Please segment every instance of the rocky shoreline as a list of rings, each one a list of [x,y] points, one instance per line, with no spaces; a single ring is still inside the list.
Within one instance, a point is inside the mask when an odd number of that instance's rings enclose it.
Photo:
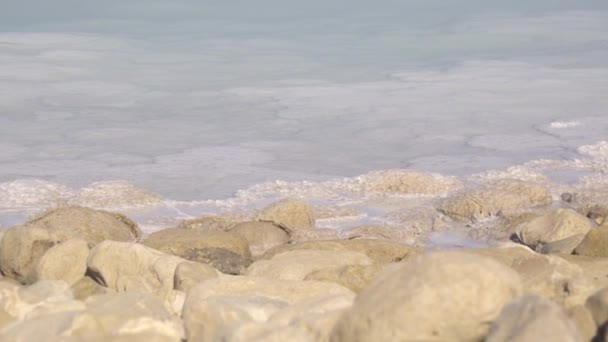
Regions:
[[[0,232],[0,341],[352,341],[604,341],[608,316],[608,209],[602,201],[582,200],[578,194],[563,194],[557,202],[543,185],[519,181],[501,181],[486,187],[458,191],[436,203],[436,214],[462,225],[470,236],[492,237],[492,248],[432,250],[411,242],[411,233],[390,227],[361,227],[342,232],[316,226],[315,212],[304,200],[286,199],[270,205],[251,219],[216,216],[202,217],[144,236],[137,225],[123,214],[70,205],[51,209],[24,224]],[[501,224],[489,230],[481,223],[490,218]]]

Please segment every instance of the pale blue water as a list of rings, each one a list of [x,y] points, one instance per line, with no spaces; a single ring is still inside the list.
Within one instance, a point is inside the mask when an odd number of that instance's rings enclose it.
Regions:
[[[32,190],[25,184],[15,188],[10,181],[39,179],[76,189],[98,181],[124,180],[168,198],[183,200],[227,199],[237,191],[268,181],[322,181],[386,169],[409,169],[467,177],[477,172],[506,169],[535,159],[565,161],[586,158],[577,148],[608,139],[608,3],[604,1],[434,1],[166,1],[38,1],[4,3],[0,15],[0,180],[7,191],[5,208],[23,205],[20,193]],[[573,171],[552,172],[571,183]]]

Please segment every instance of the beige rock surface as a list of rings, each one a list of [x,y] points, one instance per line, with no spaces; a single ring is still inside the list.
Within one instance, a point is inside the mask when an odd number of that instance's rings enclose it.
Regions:
[[[247,268],[253,261],[251,258],[244,257],[227,249],[211,247],[204,248],[196,248],[190,249],[182,256],[186,259],[195,262],[209,265],[223,273],[235,275],[243,274]]]
[[[550,191],[545,187],[538,184],[519,181],[503,180],[491,184],[479,189],[471,190],[450,197],[441,203],[438,209],[443,213],[455,220],[462,221],[470,221],[474,222],[488,217],[500,215],[511,215],[527,209],[546,206],[552,204],[552,197]]]
[[[34,270],[33,277],[34,281],[43,280],[63,280],[72,285],[84,276],[87,268],[86,264],[89,253],[88,243],[84,240],[80,239],[70,239],[52,247],[44,253],[36,265]]]
[[[466,253],[450,252],[439,252],[418,256],[386,269],[358,296],[353,307],[341,317],[332,332],[330,341],[385,341],[408,340],[478,340],[486,335],[489,325],[499,314],[503,306],[521,293],[522,287],[520,278],[515,271],[489,258]]]
[[[269,222],[259,222],[252,221],[236,224],[230,231],[242,236],[247,240],[252,254],[255,256],[261,255],[269,249],[273,247],[286,244],[290,238],[289,234],[283,229]]]
[[[578,331],[581,336],[581,341],[592,341],[597,332],[597,328],[593,317],[587,308],[583,305],[577,305],[567,309],[567,314],[570,319],[575,325]]]
[[[71,287],[72,292],[75,299],[78,300],[83,301],[92,296],[106,294],[115,292],[115,291],[99,284],[91,278],[86,275],[75,282]]]
[[[220,248],[225,249],[240,255],[245,258],[250,258],[251,254],[247,240],[241,236],[233,233],[209,233],[203,230],[195,229],[170,228],[158,231],[151,234],[141,243],[144,245],[156,249],[164,253],[184,257],[191,249],[200,248]]]
[[[556,209],[540,216],[522,225],[517,233],[517,235],[522,242],[532,248],[571,237],[580,234],[585,234],[591,230],[592,226],[588,218],[570,209]]]
[[[349,265],[370,265],[374,262],[363,253],[342,250],[293,250],[274,255],[271,259],[263,260],[259,260],[250,265],[245,274],[249,276],[288,280],[303,280],[310,273],[316,270],[339,267]]]
[[[314,271],[305,276],[304,280],[315,280],[320,281],[333,282],[348,288],[357,293],[361,292],[383,269],[383,266],[376,264],[371,265],[349,265],[332,268],[327,268]]]
[[[555,303],[547,299],[537,295],[525,295],[515,300],[504,307],[500,314],[492,324],[485,341],[490,342],[516,341],[521,342],[552,341],[574,342],[581,341],[582,337],[577,330],[576,326],[569,318],[562,308]]]
[[[174,278],[174,289],[185,292],[187,292],[195,285],[202,281],[218,277],[219,275],[217,270],[210,265],[192,262],[181,262],[176,268]]]
[[[593,257],[608,257],[608,225],[605,224],[597,228],[590,230],[585,236],[578,246],[574,249],[573,253],[579,255]]]
[[[603,288],[592,295],[586,300],[585,306],[591,314],[597,326],[599,327],[605,324],[608,320],[608,288]]]
[[[573,253],[574,249],[580,244],[585,237],[586,234],[577,234],[561,240],[556,241],[543,245],[540,251],[543,254],[569,254]]]
[[[257,220],[271,222],[286,228],[289,230],[310,229],[314,229],[315,224],[315,220],[312,209],[307,203],[301,200],[293,199],[285,199],[274,203],[263,209],[257,216]]]

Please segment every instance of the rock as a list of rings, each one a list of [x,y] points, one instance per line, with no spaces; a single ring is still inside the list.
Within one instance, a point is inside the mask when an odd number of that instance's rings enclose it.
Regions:
[[[39,260],[48,249],[64,241],[72,239],[84,239],[90,247],[104,240],[129,241],[137,239],[141,234],[137,225],[123,215],[80,207],[60,207],[46,212],[22,226],[14,227],[6,231],[3,238],[0,242],[0,269],[4,275],[24,283],[31,283],[35,280],[34,275],[34,270]]]
[[[99,208],[148,207],[160,204],[162,199],[159,194],[153,193],[137,187],[125,181],[112,181],[110,182],[96,182],[83,189],[70,201],[78,205]]]
[[[324,250],[360,252],[366,255],[376,263],[386,263],[397,262],[415,255],[419,252],[415,247],[392,241],[375,239],[355,239],[351,240],[334,240],[305,242],[291,245],[278,246],[266,252],[260,259],[272,259],[275,255],[289,251],[302,250]]]
[[[237,275],[242,274],[253,261],[251,258],[246,258],[229,250],[221,248],[193,248],[184,253],[183,258],[196,262],[210,265],[221,272],[228,274]]]
[[[592,257],[608,257],[608,225],[603,225],[595,229],[590,230],[585,236],[579,245],[574,249],[573,254]]]
[[[348,240],[354,239],[371,240],[378,240],[389,241],[402,244],[410,245],[415,243],[416,239],[420,237],[420,232],[417,227],[412,230],[407,229],[403,229],[403,227],[385,226],[358,226],[344,233],[344,237]],[[427,231],[432,231],[432,225],[429,225]]]
[[[369,285],[358,296],[353,306],[338,321],[331,334],[330,341],[385,341],[408,340],[480,340],[486,335],[489,325],[499,314],[503,306],[521,293],[522,289],[520,278],[515,271],[489,258],[467,253],[447,252],[437,252],[414,257],[386,269]]]
[[[277,254],[268,260],[259,260],[250,265],[246,272],[247,276],[266,277],[275,279],[292,280],[302,280],[310,273],[316,270],[338,267],[348,265],[369,265],[374,262],[365,255],[361,253],[349,251],[321,250],[295,250]]]
[[[92,278],[85,276],[75,282],[71,287],[72,292],[75,299],[78,300],[83,301],[92,296],[106,294],[114,292],[114,291],[104,286],[102,286],[96,282]]]
[[[598,258],[575,255],[560,254],[556,257],[566,261],[570,264],[574,265],[580,269],[579,273],[575,276],[571,276],[567,283],[563,284],[564,288],[564,292],[567,292],[569,296],[569,306],[580,305],[584,305],[587,299],[596,292],[601,289],[608,286],[608,258]]]
[[[240,255],[245,258],[250,258],[251,254],[247,240],[238,234],[230,233],[208,233],[202,230],[194,229],[170,228],[151,233],[141,244],[158,250],[164,253],[184,257],[190,250],[194,249],[209,248],[209,247],[226,249]]]
[[[232,232],[242,236],[246,239],[254,256],[261,255],[269,249],[273,247],[286,244],[290,238],[289,234],[283,229],[269,222],[258,222],[252,221],[250,222],[245,222],[238,224],[231,229]]]
[[[577,234],[564,239],[563,239],[546,244],[542,245],[540,252],[543,254],[560,254],[562,253],[567,254],[571,254],[584,238],[586,234]]]
[[[238,217],[220,216],[205,216],[200,218],[185,220],[177,226],[177,228],[188,229],[193,229],[208,233],[213,233],[226,232],[233,228],[236,224],[245,220],[245,218]]]
[[[383,193],[391,192],[405,194],[428,194],[437,195],[444,194],[462,187],[462,183],[454,177],[446,177],[435,174],[398,170],[390,170],[386,171],[378,171],[369,173],[359,177],[365,185],[365,190]]]
[[[335,268],[327,268],[314,271],[305,276],[304,280],[312,280],[333,282],[348,288],[356,293],[360,293],[383,269],[383,267],[377,264],[371,265],[348,265]]]
[[[574,342],[581,341],[581,337],[574,324],[568,317],[561,307],[549,300],[537,295],[527,295],[521,297],[506,305],[498,317],[492,324],[485,342],[512,341],[533,342],[540,341],[569,341]]]
[[[594,320],[597,327],[601,327],[608,322],[608,288],[603,288],[595,293],[586,300],[585,306],[591,314]]]
[[[285,227],[289,230],[310,229],[314,229],[315,221],[311,207],[306,202],[295,199],[286,199],[274,203],[262,210],[257,217],[257,220],[271,222],[280,226]]]
[[[218,277],[218,271],[210,265],[193,262],[183,262],[178,265],[175,271],[174,282],[174,287],[175,289],[186,293],[195,285],[202,281]]]
[[[585,234],[590,231],[592,227],[588,218],[570,209],[557,209],[534,219],[522,225],[517,234],[518,238],[525,244],[533,248],[537,246],[561,240],[579,234]]]
[[[289,304],[295,304],[313,298],[324,296],[351,296],[355,295],[349,290],[336,284],[311,281],[296,281],[274,280],[262,278],[235,276],[224,276],[219,278],[203,281],[191,289],[187,295],[182,314],[189,341],[204,341],[217,334],[225,326],[231,323],[263,322],[267,320],[270,315]]]
[[[569,318],[573,322],[581,336],[581,341],[592,341],[597,332],[597,328],[592,316],[590,312],[582,305],[577,305],[568,309],[567,312]]]
[[[54,246],[47,250],[41,258],[34,269],[33,278],[35,281],[42,280],[63,280],[72,285],[84,276],[87,268],[86,261],[89,254],[89,250],[87,242],[81,239],[71,239]]]
[[[546,206],[552,204],[552,197],[550,191],[545,187],[539,184],[517,181],[511,181],[503,180],[486,186],[482,188],[465,192],[448,198],[441,203],[438,209],[441,212],[455,220],[475,222],[491,216],[506,215],[511,215],[526,209]]]

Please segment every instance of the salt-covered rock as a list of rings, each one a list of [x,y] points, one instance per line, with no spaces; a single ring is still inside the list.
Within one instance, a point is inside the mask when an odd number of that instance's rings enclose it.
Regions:
[[[578,255],[594,257],[608,257],[608,224],[605,224],[597,228],[590,230],[585,236],[578,246],[574,249],[573,253]]]
[[[274,255],[271,259],[263,260],[259,260],[250,265],[246,272],[247,276],[266,277],[275,279],[292,280],[302,280],[310,273],[316,270],[339,267],[349,265],[369,265],[374,262],[364,254],[350,251],[320,250],[295,250]]]
[[[286,244],[290,238],[289,234],[283,229],[269,222],[259,222],[251,221],[249,222],[245,222],[235,225],[231,230],[231,232],[238,234],[245,238],[248,242],[252,253],[254,256],[263,254],[264,252],[273,247]]]
[[[556,209],[556,210],[546,213],[522,225],[517,233],[518,238],[525,244],[533,248],[537,246],[561,240],[579,234],[585,234],[591,230],[591,223],[588,218],[570,209]]]
[[[489,325],[499,314],[503,306],[521,293],[522,289],[520,278],[515,271],[489,258],[466,253],[448,252],[440,252],[418,256],[407,260],[394,267],[388,267],[358,296],[353,307],[340,318],[332,332],[331,341],[384,341],[407,340],[478,340],[486,335]]]
[[[461,221],[476,221],[493,216],[501,215],[510,215],[526,209],[546,206],[552,204],[552,197],[549,189],[539,184],[518,181],[504,180],[486,186],[480,189],[470,190],[450,197],[443,201],[438,208],[440,211],[453,219]]]
[[[36,265],[33,276],[33,280],[65,280],[70,286],[84,276],[87,268],[86,262],[89,254],[89,248],[87,242],[81,239],[71,239],[54,246],[47,250],[40,259]]]
[[[220,271],[227,274],[237,275],[242,274],[253,261],[251,258],[246,258],[229,250],[221,248],[208,247],[206,248],[194,248],[187,251],[183,256],[185,259],[200,263],[207,264]]]
[[[220,248],[228,250],[238,254],[245,258],[250,258],[251,254],[247,240],[240,235],[232,233],[208,233],[202,230],[194,229],[170,228],[155,232],[149,235],[142,243],[147,246],[168,254],[184,257],[191,249],[200,248]]]
[[[348,265],[339,267],[320,269],[307,274],[304,280],[312,280],[333,282],[346,287],[357,293],[361,292],[383,269],[382,265],[376,264],[371,265]]]
[[[210,265],[193,262],[182,262],[176,268],[174,278],[174,288],[180,291],[187,292],[195,285],[202,281],[218,277],[218,271]]]
[[[582,341],[581,336],[577,330],[575,325],[560,306],[549,300],[537,295],[525,295],[506,305],[498,317],[492,324],[485,341],[490,342],[517,341],[525,342],[548,341],[556,341],[573,342]]]
[[[352,240],[336,240],[314,241],[306,242],[275,247],[266,252],[260,259],[271,259],[277,254],[283,253],[288,251],[303,250],[322,250],[345,251],[350,251],[362,253],[366,255],[376,263],[384,263],[397,262],[417,254],[418,250],[414,247],[393,241],[376,239],[354,239]]]
[[[82,189],[70,202],[78,205],[97,208],[113,208],[136,207],[146,207],[160,204],[162,197],[158,194],[139,188],[134,185],[124,181],[112,181],[110,182],[96,182]]]
[[[61,242],[73,239],[84,239],[90,247],[104,240],[133,241],[142,234],[136,224],[123,215],[80,207],[62,207],[60,208],[52,209],[33,219],[24,225],[8,229],[0,242],[0,269],[4,275],[15,279],[23,283],[30,283],[34,281],[34,270],[39,260],[47,250]]]
[[[295,199],[286,199],[274,203],[264,209],[258,214],[257,219],[260,221],[269,221],[286,228],[290,230],[309,229],[313,229],[315,225],[315,220],[312,209],[306,202]]]

